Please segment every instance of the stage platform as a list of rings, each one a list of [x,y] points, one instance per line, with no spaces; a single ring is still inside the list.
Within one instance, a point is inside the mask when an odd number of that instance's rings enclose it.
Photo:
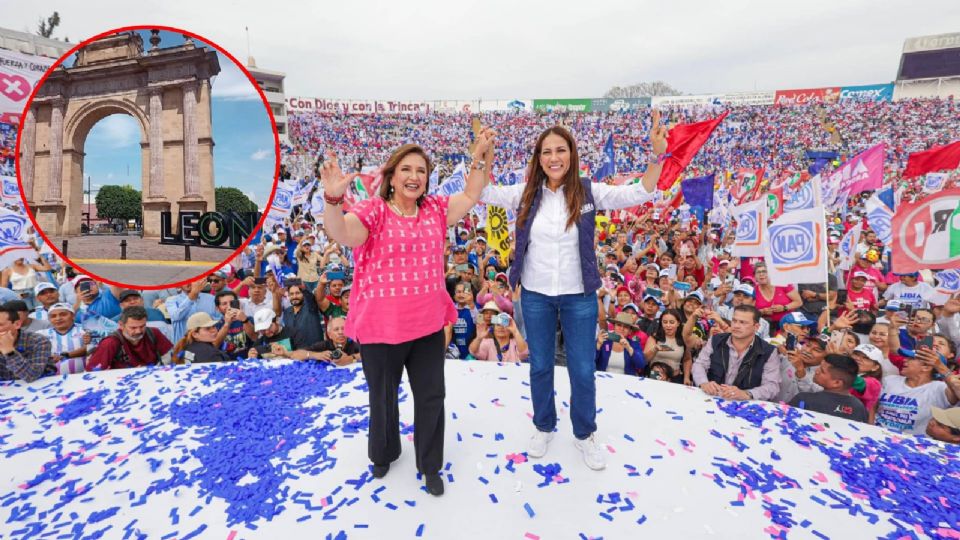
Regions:
[[[569,384],[563,367],[555,373],[561,424],[545,458],[528,460],[523,451],[532,429],[527,366],[453,361],[446,363],[446,495],[437,498],[425,493],[415,471],[412,437],[412,405],[406,381],[402,384],[403,453],[384,480],[372,480],[366,456],[366,388],[360,367],[338,368],[313,363],[251,361],[242,363],[104,372],[49,379],[32,384],[0,383],[0,538],[298,539],[321,538],[553,539],[558,538],[957,538],[960,527],[960,465],[957,447],[943,447],[924,438],[899,438],[877,428],[768,403],[736,403],[710,398],[696,389],[644,379],[598,373],[598,435],[606,451],[607,469],[598,472],[588,469],[574,446],[568,414]]]

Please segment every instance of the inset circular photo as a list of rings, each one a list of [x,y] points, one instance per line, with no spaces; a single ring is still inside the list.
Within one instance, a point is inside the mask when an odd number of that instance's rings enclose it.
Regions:
[[[224,49],[189,31],[166,27],[130,27],[108,31],[83,42],[54,63],[37,84],[21,115],[15,162],[24,209],[44,243],[79,271],[111,285],[141,289],[160,289],[183,285],[241,257],[247,244],[257,234],[270,205],[279,174],[279,141],[275,122],[264,93],[247,69]],[[28,234],[17,239],[27,244]]]

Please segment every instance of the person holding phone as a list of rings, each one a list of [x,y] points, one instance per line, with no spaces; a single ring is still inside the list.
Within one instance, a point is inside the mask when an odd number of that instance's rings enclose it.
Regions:
[[[916,350],[918,342],[931,333],[935,323],[934,313],[928,309],[920,309],[914,310],[907,306],[901,306],[902,311],[896,312],[890,317],[890,331],[888,335],[890,350],[890,359],[893,364],[902,370],[905,362],[912,352]]]
[[[633,316],[625,312],[621,312],[615,317],[607,320],[612,326],[612,331],[601,331],[597,337],[595,361],[597,370],[611,373],[635,376],[642,376],[647,364],[642,344],[640,340],[631,336],[639,330],[633,321]]]
[[[241,302],[234,291],[222,291],[216,295],[215,300],[217,311],[221,315],[221,319],[217,321],[216,327],[218,332],[214,344],[231,355],[246,356],[248,347],[256,337],[252,319],[241,309]]]
[[[667,150],[667,127],[660,124],[660,111],[653,111],[649,138],[654,155],[640,183],[616,186],[593,182],[579,175],[580,164],[576,141],[567,129],[557,125],[542,131],[536,140],[526,173],[526,182],[510,186],[488,186],[481,195],[482,202],[517,210],[515,257],[509,271],[511,288],[522,283],[521,298],[522,314],[531,351],[530,386],[534,412],[534,432],[528,444],[528,455],[537,458],[545,456],[557,422],[554,388],[557,324],[562,328],[572,395],[570,414],[575,442],[589,468],[599,470],[605,468],[605,458],[596,437],[595,332],[598,315],[597,290],[602,286],[595,246],[596,210],[611,210],[636,206],[654,198],[662,164],[660,157]]]
[[[501,362],[520,362],[528,357],[528,346],[518,329],[514,320],[509,314],[502,312],[492,318],[492,334],[471,344],[471,353],[477,360]]]
[[[355,204],[349,213],[343,213],[344,195],[353,176],[344,174],[333,154],[324,162],[320,177],[325,191],[324,225],[330,238],[353,249],[356,265],[354,284],[356,290],[345,328],[346,335],[361,343],[362,366],[369,388],[370,420],[368,451],[374,478],[383,478],[400,454],[398,388],[404,368],[407,372],[414,401],[414,443],[417,467],[424,477],[426,490],[433,495],[443,495],[444,487],[440,472],[443,466],[445,326],[457,320],[457,311],[444,283],[444,250],[447,227],[455,226],[477,202],[492,172],[494,131],[486,128],[477,135],[472,150],[473,159],[464,192],[449,196],[427,195],[433,165],[425,150],[411,143],[395,150],[382,168],[383,181],[378,195]]]

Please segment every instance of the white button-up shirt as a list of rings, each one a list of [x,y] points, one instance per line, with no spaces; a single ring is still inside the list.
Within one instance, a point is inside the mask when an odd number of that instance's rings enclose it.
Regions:
[[[521,278],[524,288],[549,296],[584,293],[584,289],[579,250],[579,236],[577,223],[567,230],[566,225],[569,216],[562,186],[555,192],[546,187],[546,181],[542,188],[540,207],[530,226],[530,241],[527,248]],[[611,210],[632,207],[653,199],[655,193],[646,191],[642,183],[615,186],[599,183],[590,183],[596,210]],[[526,183],[509,186],[488,185],[483,191],[480,198],[482,202],[511,209],[517,209]]]

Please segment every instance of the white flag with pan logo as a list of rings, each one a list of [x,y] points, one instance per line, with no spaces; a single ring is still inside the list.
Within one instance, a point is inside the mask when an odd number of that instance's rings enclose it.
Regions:
[[[23,258],[29,263],[37,260],[37,252],[25,239],[28,226],[27,218],[22,214],[0,207],[0,267],[10,267],[18,259]]]
[[[765,244],[765,258],[771,283],[777,286],[826,283],[827,279],[827,250],[824,207],[820,206],[811,209],[785,213],[770,225],[767,232],[768,240]]]
[[[839,268],[843,270],[848,270],[853,267],[858,244],[862,231],[862,222],[859,222],[856,226],[850,229],[842,238],[838,247],[840,255],[840,261]]]
[[[766,197],[759,200],[737,206],[732,209],[732,213],[737,221],[736,236],[732,249],[732,255],[739,257],[755,257],[764,256],[764,245],[767,233],[766,226],[768,211]]]

